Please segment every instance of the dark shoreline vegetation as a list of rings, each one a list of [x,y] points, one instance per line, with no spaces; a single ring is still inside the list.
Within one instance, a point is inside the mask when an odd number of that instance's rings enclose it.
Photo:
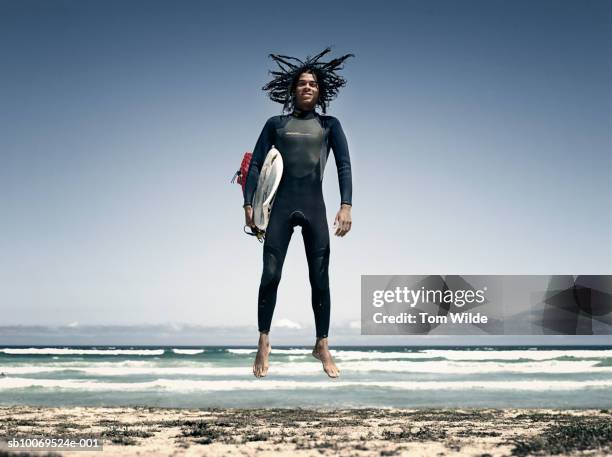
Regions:
[[[80,419],[67,408],[52,418],[25,419],[11,413],[10,408],[0,408],[0,436],[33,436],[45,428],[45,435],[78,438],[91,434],[101,437],[106,445],[137,446],[160,431],[167,429],[176,429],[174,446],[180,448],[217,443],[235,445],[256,442],[272,445],[288,445],[297,450],[337,451],[341,449],[353,449],[357,451],[377,451],[381,455],[398,455],[405,450],[408,443],[441,442],[449,451],[456,452],[469,443],[484,440],[495,446],[507,446],[511,455],[519,457],[564,454],[582,451],[612,452],[612,410],[591,411],[587,414],[580,410],[530,410],[468,409],[464,410],[444,409],[424,409],[414,410],[365,408],[355,409],[228,409],[218,408],[185,410],[191,413],[188,419],[150,420],[146,413],[167,412],[182,413],[179,409],[147,407],[132,408],[132,412],[142,419],[135,422],[127,423],[117,419],[98,419],[89,426],[78,423]],[[0,457],[21,455],[41,457],[42,453],[7,453],[0,450]],[[25,407],[33,413],[45,412],[45,408]],[[118,408],[118,418],[127,408]],[[517,429],[530,433],[515,433]]]

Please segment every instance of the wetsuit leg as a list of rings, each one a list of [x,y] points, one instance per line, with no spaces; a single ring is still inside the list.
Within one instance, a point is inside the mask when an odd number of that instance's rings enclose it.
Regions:
[[[314,313],[317,338],[325,338],[328,336],[330,317],[330,293],[328,271],[330,251],[329,235],[325,211],[324,207],[311,215],[303,226],[302,231],[308,265],[312,296],[311,295],[312,307]]]
[[[281,277],[283,265],[289,243],[293,230],[289,223],[289,219],[281,208],[274,208],[271,214],[270,220],[266,232],[266,237],[263,250],[263,270],[260,285],[258,299],[258,326],[260,332],[269,333],[277,297],[277,292]]]

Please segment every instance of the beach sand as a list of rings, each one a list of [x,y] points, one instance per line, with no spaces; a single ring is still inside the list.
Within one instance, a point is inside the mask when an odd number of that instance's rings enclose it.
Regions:
[[[152,407],[66,407],[62,408],[17,406],[0,408],[0,438],[34,436],[50,438],[99,436],[103,439],[104,452],[63,451],[22,453],[39,457],[45,455],[77,456],[92,455],[127,456],[332,456],[443,456],[454,455],[477,456],[570,455],[612,455],[612,410],[478,409],[339,409],[333,410],[301,409],[171,409]],[[0,450],[0,456],[19,455]]]

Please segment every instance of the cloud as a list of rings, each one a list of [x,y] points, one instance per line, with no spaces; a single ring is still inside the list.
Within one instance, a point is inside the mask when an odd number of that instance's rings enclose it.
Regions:
[[[74,328],[79,326],[79,323],[76,321],[72,322],[66,325],[69,326],[67,327]]]
[[[295,322],[288,319],[280,319],[276,321],[275,321],[273,325],[274,327],[279,328],[297,329],[301,329],[302,327],[300,324]]]

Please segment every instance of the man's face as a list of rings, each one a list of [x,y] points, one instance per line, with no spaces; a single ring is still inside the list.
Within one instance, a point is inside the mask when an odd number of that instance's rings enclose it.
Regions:
[[[296,99],[296,107],[301,110],[309,110],[314,109],[318,99],[319,93],[319,87],[315,75],[311,73],[302,73],[297,82],[295,91]]]

